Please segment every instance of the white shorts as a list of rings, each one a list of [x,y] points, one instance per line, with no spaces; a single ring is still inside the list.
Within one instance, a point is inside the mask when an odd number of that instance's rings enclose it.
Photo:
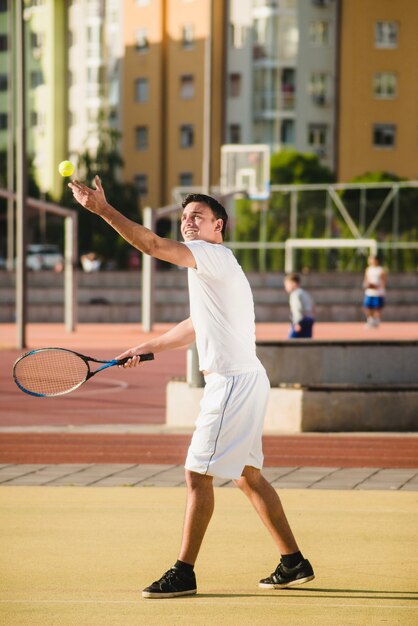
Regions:
[[[191,471],[227,479],[238,479],[246,465],[261,469],[263,463],[262,436],[264,420],[269,394],[270,384],[264,369],[227,377],[213,372],[205,377],[206,384],[195,429],[185,463],[185,468]]]

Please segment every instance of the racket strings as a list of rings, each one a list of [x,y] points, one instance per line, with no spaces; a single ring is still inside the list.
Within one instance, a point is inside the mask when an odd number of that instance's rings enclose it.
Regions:
[[[15,365],[15,377],[21,386],[30,392],[43,395],[50,396],[62,394],[75,388],[85,381],[88,371],[88,366],[85,361],[75,354],[71,352],[57,349],[48,349],[39,351],[26,356]]]

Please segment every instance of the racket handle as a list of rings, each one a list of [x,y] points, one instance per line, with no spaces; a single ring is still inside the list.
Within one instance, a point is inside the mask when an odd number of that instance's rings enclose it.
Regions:
[[[154,360],[154,354],[152,353],[147,353],[145,354],[139,355],[140,361],[140,362]],[[122,365],[126,363],[131,357],[124,357],[126,358],[117,361],[118,365]]]

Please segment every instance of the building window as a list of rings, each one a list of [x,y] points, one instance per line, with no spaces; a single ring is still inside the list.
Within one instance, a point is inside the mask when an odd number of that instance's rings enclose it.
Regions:
[[[136,150],[142,151],[148,148],[148,126],[138,126],[135,130],[135,140]]]
[[[179,186],[184,187],[192,187],[193,185],[193,174],[190,172],[183,172],[179,174]]]
[[[244,47],[246,39],[247,29],[245,26],[238,24],[231,24],[229,25],[230,29],[230,38],[232,42],[232,46],[236,49],[241,49]]]
[[[136,188],[137,192],[139,196],[146,196],[148,193],[148,176],[145,174],[138,174],[134,176],[134,184]]]
[[[396,126],[393,124],[373,124],[373,146],[380,148],[392,148],[395,146],[396,132]]]
[[[148,51],[149,47],[147,28],[141,28],[136,31],[135,36],[135,47],[137,52],[144,52]]]
[[[40,48],[43,46],[45,37],[43,33],[31,31],[30,36],[30,42],[32,50],[35,49]]]
[[[35,88],[43,84],[44,82],[42,71],[32,71],[30,74],[30,84],[31,88]]]
[[[286,145],[294,145],[295,141],[295,124],[294,120],[287,119],[289,120],[283,120],[281,124],[280,132],[280,136],[281,144]]]
[[[8,75],[6,74],[0,74],[0,92],[3,91],[7,91],[8,87]]]
[[[8,0],[0,0],[0,13],[3,13],[8,11]]]
[[[181,148],[188,148],[193,146],[194,142],[194,129],[193,125],[185,124],[186,125],[181,125],[180,130],[180,144]]]
[[[183,99],[190,99],[194,98],[195,94],[195,89],[194,76],[190,74],[180,76],[180,97]]]
[[[326,156],[326,152],[328,129],[327,124],[322,124],[314,123],[308,125],[308,143],[310,147],[318,157],[322,157]]]
[[[398,44],[399,30],[399,26],[397,22],[391,21],[379,21],[375,23],[375,47],[380,48],[396,48]]]
[[[326,103],[328,94],[328,74],[323,72],[313,72],[311,75],[308,88],[308,91],[314,103],[319,106],[322,106]]]
[[[34,127],[38,126],[38,112],[32,110],[30,113],[30,124],[33,128]]]
[[[8,49],[8,35],[6,34],[0,34],[0,52],[7,51]]]
[[[392,73],[378,73],[374,75],[373,82],[373,90],[375,98],[384,99],[392,99],[396,97],[397,91],[397,78],[396,74]]]
[[[309,39],[311,44],[319,46],[322,46],[327,44],[329,40],[329,23],[326,21],[317,20],[310,23],[309,30]]]
[[[241,125],[239,124],[230,124],[229,127],[229,143],[234,144],[240,144],[241,142]]]
[[[242,77],[240,73],[232,73],[230,74],[229,75],[229,96],[232,97],[239,97],[241,94],[241,81]]]
[[[8,127],[8,117],[7,113],[0,113],[0,130],[6,130]]]
[[[135,81],[135,102],[144,102],[148,101],[149,95],[149,83],[148,79],[144,78],[140,78]]]
[[[181,38],[182,46],[185,49],[189,49],[193,48],[194,44],[194,28],[192,24],[187,24],[182,26],[182,34]]]

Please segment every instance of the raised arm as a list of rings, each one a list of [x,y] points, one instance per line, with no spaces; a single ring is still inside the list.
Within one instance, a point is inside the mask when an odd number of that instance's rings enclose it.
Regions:
[[[195,341],[195,331],[191,319],[187,318],[165,333],[157,337],[125,351],[114,358],[121,359],[128,357],[133,357],[122,367],[134,367],[138,365],[140,361],[137,357],[142,354],[150,352],[155,354],[161,352],[189,345]]]
[[[179,242],[160,237],[148,229],[124,216],[107,202],[99,177],[95,176],[95,183],[96,189],[92,189],[77,181],[72,181],[69,185],[75,199],[85,208],[101,217],[129,243],[138,250],[161,260],[185,267],[195,267],[195,260],[188,247]]]

